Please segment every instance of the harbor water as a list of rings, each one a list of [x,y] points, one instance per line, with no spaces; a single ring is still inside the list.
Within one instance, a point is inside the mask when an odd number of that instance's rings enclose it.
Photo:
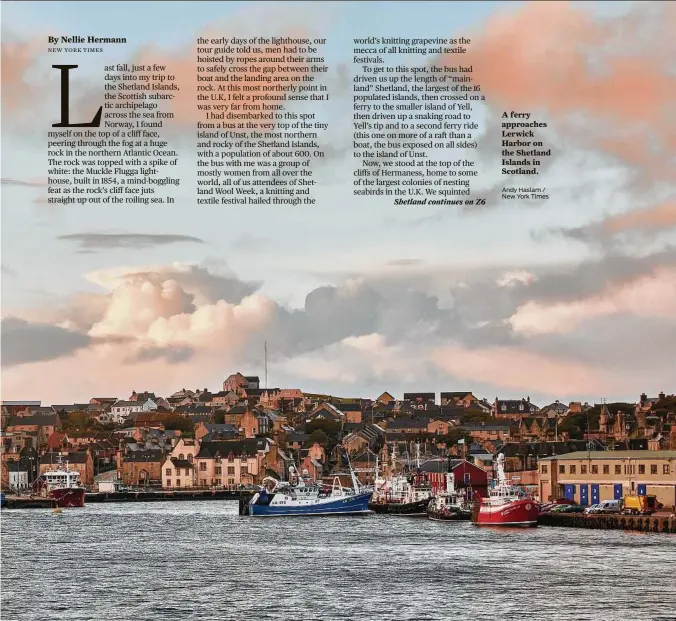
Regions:
[[[488,620],[632,620],[671,621],[676,607],[676,535],[545,527],[530,529],[478,528],[467,522],[439,522],[395,516],[264,518],[239,517],[236,501],[193,502],[176,503],[96,504],[55,514],[48,510],[5,510],[2,514],[2,621],[83,620],[265,620],[284,619],[433,621],[451,619]]]

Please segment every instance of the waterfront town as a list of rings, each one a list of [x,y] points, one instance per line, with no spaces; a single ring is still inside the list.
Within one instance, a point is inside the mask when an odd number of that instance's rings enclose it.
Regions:
[[[395,461],[421,473],[432,486],[444,486],[444,474],[452,470],[457,486],[483,496],[492,484],[495,456],[503,453],[505,474],[522,489],[543,503],[563,498],[586,506],[631,494],[652,495],[666,508],[676,505],[676,395],[639,395],[636,403],[590,403],[557,401],[535,405],[527,395],[520,399],[483,399],[468,391],[404,393],[399,399],[387,391],[374,398],[342,397],[307,393],[299,389],[261,388],[259,378],[238,373],[227,376],[218,390],[183,388],[166,397],[144,390],[121,396],[92,396],[82,403],[45,405],[38,401],[2,401],[2,490],[29,493],[37,479],[63,461],[80,475],[82,485],[94,492],[113,481],[124,488],[150,490],[251,489],[269,475],[282,480],[293,466],[317,482],[347,475],[347,460],[364,484],[372,483],[377,470],[387,476]]]

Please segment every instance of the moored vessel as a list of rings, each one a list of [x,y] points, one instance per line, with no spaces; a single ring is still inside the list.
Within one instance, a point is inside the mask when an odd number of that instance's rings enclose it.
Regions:
[[[80,482],[80,473],[74,470],[70,470],[68,466],[68,462],[63,463],[59,455],[56,469],[50,470],[41,475],[36,482],[36,486],[44,496],[56,500],[58,507],[85,507],[85,489]]]
[[[454,483],[454,476],[452,472],[446,473],[446,490],[439,492],[429,501],[427,508],[427,514],[429,519],[437,521],[448,521],[469,520],[471,516],[471,508],[466,502],[463,494],[456,491]]]
[[[299,475],[296,483],[279,481],[271,477],[266,477],[260,490],[249,501],[246,513],[251,516],[304,516],[362,514],[370,513],[368,505],[372,492],[362,490],[353,471],[351,471],[354,488],[344,488],[336,476],[331,488],[304,480]],[[295,470],[290,467],[290,479],[296,476]]]
[[[485,525],[498,526],[517,526],[536,527],[540,509],[536,501],[528,496],[524,492],[507,481],[504,471],[504,454],[500,453],[497,458],[496,463],[497,484],[489,491],[489,496],[481,500],[477,510],[473,511],[473,522],[479,526]]]

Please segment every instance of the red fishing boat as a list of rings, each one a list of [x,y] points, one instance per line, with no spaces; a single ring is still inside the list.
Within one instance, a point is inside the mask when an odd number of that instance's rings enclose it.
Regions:
[[[496,468],[497,474],[497,483],[490,492],[488,497],[482,499],[478,512],[474,513],[474,523],[480,526],[488,525],[493,526],[536,526],[539,514],[539,507],[537,503],[520,489],[507,482],[504,471],[504,456],[501,452],[497,458]]]
[[[85,507],[85,489],[80,482],[80,472],[68,469],[68,462],[65,462],[65,468],[59,455],[57,469],[47,471],[38,479],[37,484],[42,494],[57,501],[58,507]]]

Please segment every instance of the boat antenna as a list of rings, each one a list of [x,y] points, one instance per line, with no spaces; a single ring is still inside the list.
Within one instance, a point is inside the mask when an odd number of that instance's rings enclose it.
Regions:
[[[352,467],[348,452],[347,450],[344,450],[352,481],[355,494],[358,494],[360,489],[360,485],[357,477]]]

